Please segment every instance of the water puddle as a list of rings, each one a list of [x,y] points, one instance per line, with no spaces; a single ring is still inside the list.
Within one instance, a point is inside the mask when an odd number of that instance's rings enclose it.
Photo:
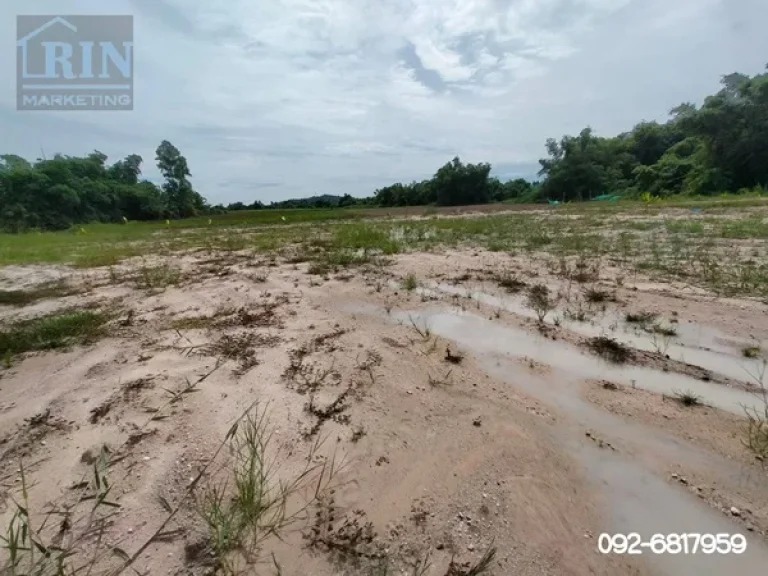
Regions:
[[[640,350],[667,354],[672,359],[695,365],[731,378],[755,384],[760,380],[761,360],[742,357],[742,348],[754,344],[746,340],[738,340],[710,327],[694,323],[677,323],[673,325],[677,332],[677,336],[666,336],[659,334],[649,334],[640,328],[625,321],[623,313],[611,311],[585,322],[562,318],[561,326],[584,337],[609,336],[626,345]],[[473,290],[442,283],[436,283],[418,290],[422,293],[433,295],[442,293],[469,298],[485,305],[512,313],[521,317],[535,319],[537,314],[525,306],[524,297],[499,297],[477,290]]]
[[[718,408],[742,415],[745,407],[761,407],[761,400],[749,392],[695,379],[685,375],[637,366],[611,364],[568,343],[551,340],[542,336],[486,319],[467,312],[437,309],[410,313],[393,311],[391,316],[403,323],[414,322],[418,325],[428,327],[436,334],[452,340],[476,353],[501,355],[520,358],[529,358],[562,371],[578,379],[605,379],[629,386],[633,386],[662,394],[671,395],[679,391],[692,390],[702,398],[703,402]]]
[[[668,484],[650,471],[671,461],[709,471],[731,485],[765,485],[764,476],[653,428],[625,420],[595,406],[581,398],[579,384],[584,378],[604,378],[660,392],[670,393],[676,389],[694,388],[709,403],[741,414],[741,404],[753,405],[757,400],[747,393],[673,374],[635,367],[609,365],[569,344],[555,341],[469,313],[437,307],[412,311],[393,311],[389,314],[373,305],[346,304],[345,311],[375,316],[407,325],[413,323],[421,329],[428,327],[433,333],[454,341],[464,350],[470,351],[488,374],[513,386],[568,415],[568,421],[559,420],[554,429],[555,438],[581,465],[609,510],[607,531],[624,533],[637,532],[645,542],[654,534],[683,533],[737,534],[746,532],[742,527],[709,507],[683,488]],[[655,555],[646,550],[642,556],[654,573],[672,576],[686,575],[763,574],[768,563],[768,546],[747,532],[748,549],[743,555]],[[621,451],[600,449],[582,440],[585,427],[604,435]],[[542,376],[532,373],[526,365],[526,357],[552,367],[552,373]]]

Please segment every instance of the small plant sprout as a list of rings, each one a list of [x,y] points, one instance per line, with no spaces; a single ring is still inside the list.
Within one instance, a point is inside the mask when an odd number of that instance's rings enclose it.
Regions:
[[[402,285],[403,289],[410,292],[415,290],[420,285],[414,274],[408,274],[403,280]]]

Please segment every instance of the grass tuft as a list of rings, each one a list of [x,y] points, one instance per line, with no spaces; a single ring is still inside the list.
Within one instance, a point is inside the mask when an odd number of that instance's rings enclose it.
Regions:
[[[693,407],[701,404],[701,397],[690,390],[684,391],[676,391],[674,394],[674,398],[682,405],[686,407]]]
[[[14,323],[0,332],[0,356],[20,354],[25,352],[60,348],[71,345],[88,343],[103,334],[104,325],[110,318],[105,312],[86,310],[73,310]]]
[[[78,293],[78,290],[68,284],[63,280],[59,280],[38,285],[25,290],[12,290],[10,291],[0,290],[0,305],[25,306],[44,299],[59,298],[69,296]]]
[[[654,321],[657,315],[654,313],[644,311],[640,311],[635,313],[627,313],[625,317],[626,322],[629,323],[644,325],[648,324]]]
[[[402,284],[402,288],[409,292],[415,290],[419,285],[417,278],[412,274],[408,274],[403,280]]]
[[[757,346],[749,346],[742,349],[742,353],[743,357],[751,359],[758,358],[761,352],[761,348]]]
[[[587,342],[588,348],[594,353],[613,363],[620,364],[625,363],[631,358],[632,354],[630,348],[612,338],[604,336],[590,338]]]

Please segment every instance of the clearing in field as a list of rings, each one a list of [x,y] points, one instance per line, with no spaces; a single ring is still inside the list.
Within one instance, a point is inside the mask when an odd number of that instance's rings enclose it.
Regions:
[[[255,223],[246,214],[211,221],[87,226],[80,232],[0,237],[0,561],[8,574],[250,574],[317,575],[762,574],[768,564],[768,375],[768,218],[763,202],[695,205],[566,206],[494,213],[286,212]],[[600,554],[598,547],[601,533],[639,533],[645,542],[657,533],[742,534],[747,545],[743,554]]]

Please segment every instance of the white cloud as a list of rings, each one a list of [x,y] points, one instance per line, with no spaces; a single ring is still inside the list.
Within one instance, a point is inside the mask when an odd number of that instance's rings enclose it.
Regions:
[[[152,176],[154,149],[163,138],[173,141],[188,157],[197,186],[212,202],[267,200],[320,193],[365,195],[388,182],[426,177],[456,153],[471,161],[489,161],[507,166],[535,166],[546,138],[576,131],[588,124],[607,134],[626,130],[640,118],[663,118],[667,109],[684,100],[699,100],[717,88],[718,75],[738,69],[751,74],[763,68],[768,42],[760,24],[768,18],[768,7],[760,0],[678,0],[673,4],[659,0],[259,0],[37,0],[33,10],[40,13],[134,13],[135,19],[136,69],[136,109],[129,113],[16,113],[13,82],[0,83],[0,151],[36,157],[40,151],[79,154],[98,148],[114,159],[137,151],[145,158],[145,170]],[[14,37],[14,17],[20,6],[7,2],[0,5],[0,35]],[[6,48],[0,50],[0,74],[12,79],[16,56]]]

